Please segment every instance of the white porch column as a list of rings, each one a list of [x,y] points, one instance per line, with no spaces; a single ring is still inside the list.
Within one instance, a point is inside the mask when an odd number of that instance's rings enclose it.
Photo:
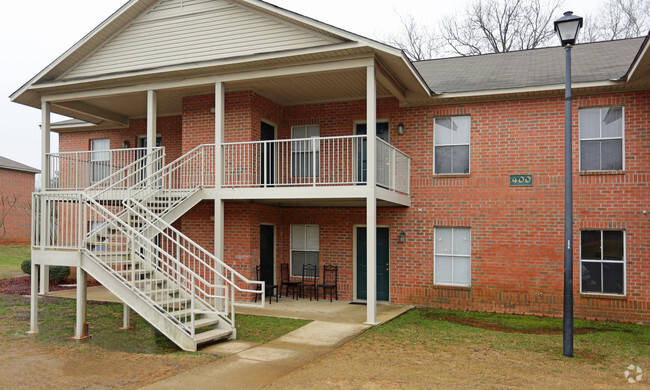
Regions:
[[[51,102],[42,102],[41,144],[42,153],[41,160],[41,192],[45,192],[48,188],[50,184],[50,171],[48,155],[51,151],[50,149],[51,135]],[[40,294],[49,294],[49,265],[41,265],[39,269],[40,271]],[[50,234],[47,230],[46,217],[46,202],[41,202],[41,236],[42,244],[44,247]]]
[[[148,178],[153,174],[153,159],[151,155],[156,145],[157,123],[157,93],[153,90],[149,90],[147,93],[147,149],[147,155],[150,156],[147,160],[147,165],[146,172]]]
[[[366,267],[367,273],[367,324],[377,324],[376,309],[376,232],[376,197],[375,193],[376,189],[376,81],[375,66],[371,65],[367,67],[367,196],[366,209],[367,219],[366,223],[367,227],[367,263]]]
[[[27,333],[34,334],[38,334],[38,277],[37,266],[33,261],[31,264],[31,295],[30,318],[30,331]]]
[[[123,305],[123,323],[121,328],[119,329],[124,330],[128,330],[132,329],[130,323],[130,316],[131,312],[129,307],[125,302]]]
[[[214,163],[215,169],[215,178],[216,196],[214,206],[214,239],[215,245],[214,250],[214,254],[219,260],[223,261],[224,251],[224,203],[221,197],[221,187],[223,183],[223,176],[224,172],[223,165],[223,152],[222,145],[224,141],[225,123],[225,91],[223,83],[219,82],[215,84],[215,159]],[[219,286],[226,286],[225,281],[220,280],[215,283]],[[217,271],[223,274],[223,267],[217,267]],[[227,309],[224,301],[224,307],[220,307],[221,311]]]
[[[76,321],[74,338],[78,340],[84,339],[89,336],[87,330],[86,324],[87,316],[87,274],[81,267],[77,267],[77,278],[76,301]]]

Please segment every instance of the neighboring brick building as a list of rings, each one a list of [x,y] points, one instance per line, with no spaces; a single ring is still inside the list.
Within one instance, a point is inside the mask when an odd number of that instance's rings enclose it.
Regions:
[[[0,157],[0,245],[15,244],[30,244],[31,230],[31,198],[35,188],[35,175],[41,171],[1,156]]]
[[[558,47],[489,55],[411,62],[401,51],[256,0],[175,1],[134,0],[11,97],[14,101],[78,118],[51,127],[60,134],[61,153],[52,155],[50,161],[77,180],[48,190],[44,197],[60,207],[88,207],[95,216],[79,224],[58,219],[59,235],[47,249],[80,248],[81,257],[130,281],[113,257],[101,260],[111,238],[98,233],[104,225],[123,234],[121,245],[135,250],[118,256],[134,256],[145,264],[166,264],[184,271],[177,279],[191,275],[207,303],[226,284],[235,299],[251,299],[240,287],[255,276],[255,266],[272,269],[266,283],[280,283],[281,263],[287,263],[295,281],[306,264],[338,266],[338,290],[340,299],[367,301],[368,323],[374,323],[376,300],[452,309],[557,316],[562,314],[564,183],[564,50]],[[650,218],[649,213],[650,41],[649,37],[578,45],[573,48],[574,297],[576,317],[650,323]],[[149,158],[138,162],[122,161],[123,148],[144,147],[147,139]],[[153,162],[153,141],[165,147],[166,169]],[[225,21],[234,26],[256,26],[246,35],[220,26]],[[169,28],[168,38],[151,41],[141,38]],[[219,268],[240,278],[241,285],[221,276]],[[88,198],[75,204],[79,190]],[[44,124],[45,140],[49,135],[49,122]],[[121,225],[134,219],[136,228]]]

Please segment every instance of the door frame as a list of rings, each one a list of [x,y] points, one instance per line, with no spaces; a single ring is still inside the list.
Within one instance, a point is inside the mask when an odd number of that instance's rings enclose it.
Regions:
[[[366,302],[366,300],[361,300],[357,298],[357,234],[358,228],[367,228],[367,224],[354,224],[353,227],[353,301],[358,302]],[[390,232],[391,230],[389,225],[376,225],[376,228],[387,228],[389,231],[388,238],[389,236],[389,271],[391,265],[390,258],[391,260],[390,251],[391,246],[390,243]],[[392,272],[389,272],[388,279],[389,277],[389,290],[392,282]],[[389,292],[389,301],[377,301],[380,302],[389,302],[392,298]]]
[[[272,226],[273,228],[273,276],[274,284],[277,284],[277,229],[276,224],[272,223],[260,223],[260,237],[261,235],[261,226]],[[259,249],[260,254],[259,263],[261,263],[261,241]]]

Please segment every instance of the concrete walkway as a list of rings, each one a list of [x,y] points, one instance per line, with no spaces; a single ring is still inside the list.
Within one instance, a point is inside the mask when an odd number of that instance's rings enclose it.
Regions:
[[[201,348],[201,352],[226,356],[225,358],[142,388],[147,390],[189,388],[194,390],[219,388],[224,389],[259,389],[269,385],[282,377],[332,351],[371,327],[362,323],[366,315],[366,307],[362,305],[353,305],[348,302],[310,301],[305,299],[295,300],[284,298],[278,303],[266,304],[264,309],[239,308],[237,313],[314,320],[307,325],[265,344],[252,343],[234,340]],[[377,306],[378,320],[381,323],[391,320],[409,310],[411,306],[403,306],[382,304]]]
[[[144,387],[142,389],[169,389],[188,388],[194,390],[219,388],[224,389],[260,389],[301,367],[332,351],[372,327],[363,323],[366,318],[366,306],[352,304],[342,301],[310,301],[306,299],[295,300],[288,298],[281,298],[279,302],[266,303],[264,308],[237,308],[237,314],[243,314],[313,320],[309,324],[272,341],[264,344],[234,340],[205,346],[199,352],[223,356],[224,358]],[[379,304],[377,308],[377,319],[381,323],[391,320],[409,310],[410,306]],[[88,300],[113,301],[117,299],[103,287],[93,287],[88,289]],[[65,298],[75,298],[74,290],[56,292],[49,295]]]

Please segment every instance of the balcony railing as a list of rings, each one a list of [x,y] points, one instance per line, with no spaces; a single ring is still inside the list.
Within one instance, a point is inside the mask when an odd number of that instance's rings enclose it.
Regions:
[[[362,185],[367,183],[367,136],[352,136],[245,142],[223,144],[224,168],[224,188],[253,188]],[[410,168],[410,158],[391,145],[377,138],[377,184],[384,188],[405,194],[409,194]]]
[[[145,148],[124,149],[97,151],[89,151],[54,153],[47,154],[50,181],[42,184],[46,190],[76,191],[85,189],[109,177],[145,155],[147,151],[146,147]]]
[[[363,185],[367,184],[367,135],[243,142],[222,144],[223,158],[223,188],[319,187]],[[122,187],[129,188],[130,183],[138,181],[147,170],[144,161],[142,165],[134,163],[145,158],[146,148],[130,149],[56,153],[48,154],[50,179],[45,188],[54,191],[79,191],[89,188],[101,190],[103,186],[119,181],[124,181]],[[396,192],[408,195],[410,191],[410,158],[395,147],[377,138],[376,165],[377,186]],[[167,167],[171,174],[166,180],[164,188],[185,188],[182,184],[192,183],[207,188],[215,188],[215,164],[214,145],[200,145],[190,160]],[[164,159],[157,165],[156,172],[164,166]],[[162,149],[155,152],[164,156]]]

